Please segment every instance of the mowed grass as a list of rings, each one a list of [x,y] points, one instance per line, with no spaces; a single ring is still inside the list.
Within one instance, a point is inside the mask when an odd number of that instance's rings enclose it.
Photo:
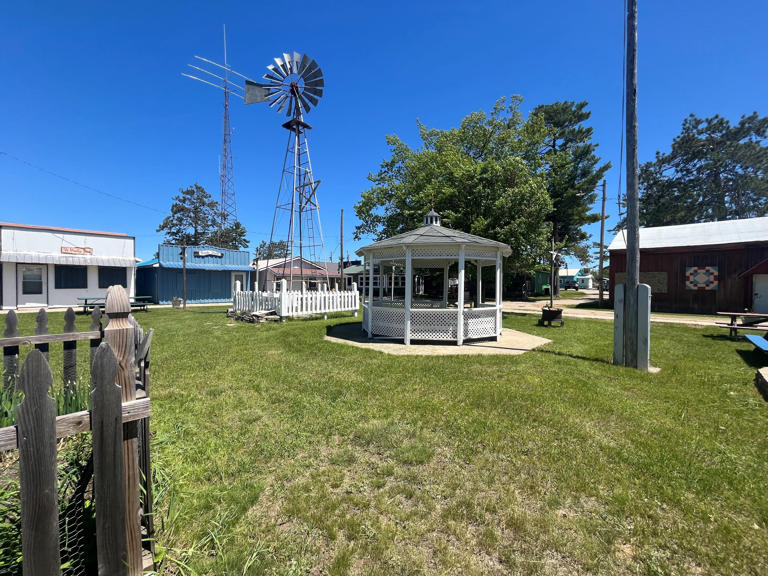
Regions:
[[[162,475],[159,542],[192,573],[215,574],[768,574],[768,407],[753,386],[755,367],[763,361],[746,341],[729,341],[720,330],[666,325],[652,326],[652,363],[662,369],[657,375],[612,366],[612,323],[569,319],[563,328],[539,328],[533,316],[505,316],[504,326],[551,338],[552,343],[520,356],[397,357],[323,340],[327,326],[354,319],[308,320],[262,325],[238,324],[224,317],[223,308],[196,308],[185,311],[156,309],[136,316],[145,328],[156,328],[152,357],[152,428],[156,434],[154,461]],[[167,559],[163,565],[172,573],[180,567]]]

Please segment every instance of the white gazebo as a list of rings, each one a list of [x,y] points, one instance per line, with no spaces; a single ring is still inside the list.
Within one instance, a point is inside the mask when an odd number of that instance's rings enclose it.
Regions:
[[[438,213],[431,211],[425,216],[423,227],[369,245],[356,251],[356,255],[364,257],[365,272],[369,277],[363,308],[363,328],[370,338],[379,337],[402,339],[407,346],[414,340],[438,340],[455,341],[459,346],[466,340],[489,338],[500,339],[502,327],[502,258],[511,254],[511,248],[503,243],[443,227]],[[414,295],[414,270],[435,269],[442,271],[442,297]],[[396,298],[394,288],[388,298],[384,297],[383,282],[379,283],[377,298],[373,277],[376,266],[381,271],[388,269],[393,272],[398,269],[404,270],[405,282],[404,298]],[[483,301],[482,267],[495,267],[495,296],[492,303]],[[476,268],[476,296],[471,304],[465,296],[465,273],[468,262]],[[449,276],[450,266],[458,263],[457,291],[454,298],[449,298],[451,282]]]

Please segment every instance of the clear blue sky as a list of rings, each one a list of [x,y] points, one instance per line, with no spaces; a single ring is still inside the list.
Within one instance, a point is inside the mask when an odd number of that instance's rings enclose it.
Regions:
[[[365,242],[352,242],[353,206],[387,152],[384,135],[394,134],[417,146],[416,118],[436,129],[454,127],[469,111],[488,110],[501,95],[522,94],[526,113],[536,105],[562,100],[588,100],[600,154],[615,166],[608,174],[610,228],[615,221],[621,127],[622,2],[561,2],[370,2],[214,3],[6,2],[0,25],[0,154],[0,221],[125,232],[136,237],[137,257],[150,258],[163,237],[155,232],[179,188],[198,182],[218,197],[218,162],[221,144],[221,92],[180,76],[195,54],[222,60],[222,24],[226,24],[231,66],[250,77],[260,77],[272,58],[288,51],[306,52],[318,61],[326,77],[326,94],[307,119],[314,127],[309,140],[315,177],[323,180],[318,190],[327,249],[338,258],[339,210],[345,208],[345,246],[351,252]],[[768,3],[753,0],[735,3],[639,0],[639,161],[651,160],[656,150],[667,150],[687,114],[726,116],[733,121],[753,110],[765,115],[768,90],[765,25],[768,20]],[[247,228],[252,247],[268,237],[286,141],[281,117],[263,105],[246,106],[235,100],[232,109],[234,168],[239,218]],[[61,179],[40,168],[140,205],[124,202]],[[589,228],[598,240],[599,226]]]

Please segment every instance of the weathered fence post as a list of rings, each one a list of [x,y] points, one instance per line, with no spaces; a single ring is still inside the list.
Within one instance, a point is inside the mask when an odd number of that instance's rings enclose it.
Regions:
[[[63,341],[63,388],[65,397],[70,397],[74,395],[76,390],[77,368],[77,341]],[[76,333],[75,316],[74,310],[70,307],[66,311],[64,316],[65,322],[63,329],[63,333]]]
[[[122,390],[122,402],[136,400],[134,328],[128,318],[130,311],[130,303],[125,289],[118,284],[108,288],[105,310],[110,322],[104,330],[104,339],[111,347],[117,359],[119,367],[117,381]],[[128,575],[139,575],[142,571],[142,556],[140,522],[138,453],[138,423],[134,421],[123,424],[123,465],[124,469],[123,482],[126,510],[124,528],[126,536]]]
[[[3,386],[6,391],[16,386],[18,374],[19,346],[10,346],[3,349],[4,377]],[[6,316],[5,323],[4,337],[7,338],[18,336],[18,320],[15,312],[11,309]]]
[[[101,333],[101,337],[97,339],[90,339],[90,366],[92,367],[95,354],[102,340],[103,334],[103,329],[101,323],[101,312],[99,306],[95,306],[92,312],[92,321],[90,327],[90,331],[98,331]]]
[[[17,409],[17,421],[21,493],[23,576],[58,576],[60,572],[58,516],[56,425],[56,412],[55,401],[47,394],[53,382],[53,376],[43,353],[38,350],[31,350],[20,373],[19,386],[24,393],[24,399]]]
[[[122,452],[123,436],[121,390],[116,384],[118,372],[118,361],[107,343],[102,343],[98,348],[93,361],[91,397],[92,401],[91,424],[93,436],[94,488],[95,503],[98,574],[128,575],[126,535],[124,528],[126,524],[126,502],[122,484],[124,473]]]
[[[49,334],[48,323],[48,316],[45,309],[41,307],[36,317],[36,322],[35,335],[45,335]],[[49,356],[49,343],[43,343],[41,344],[36,344],[35,348],[41,351],[48,362]]]

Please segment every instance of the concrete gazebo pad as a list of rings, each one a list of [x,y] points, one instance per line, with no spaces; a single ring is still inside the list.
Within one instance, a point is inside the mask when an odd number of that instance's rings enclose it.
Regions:
[[[361,329],[361,323],[350,323],[333,326],[327,329],[325,340],[395,355],[485,355],[493,354],[508,355],[518,355],[550,342],[550,340],[507,328],[503,330],[499,340],[489,339],[465,342],[463,346],[457,346],[452,342],[439,342],[425,341],[409,346],[405,345],[402,340],[374,338],[370,340]]]

